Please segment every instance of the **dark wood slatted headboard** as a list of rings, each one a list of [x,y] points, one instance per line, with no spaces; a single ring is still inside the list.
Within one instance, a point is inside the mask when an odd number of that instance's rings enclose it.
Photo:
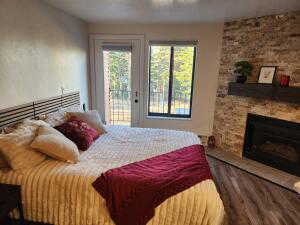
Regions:
[[[63,108],[68,107],[74,105],[80,105],[80,97],[79,92],[74,92],[72,93],[67,94],[59,96],[58,96],[43,100],[38,100],[40,101],[33,102],[34,106],[34,108],[35,118],[41,115],[42,115],[57,111],[59,108]]]
[[[18,106],[13,107],[6,109],[0,111],[0,128],[4,127],[10,124],[13,124],[27,118],[34,118],[34,110],[33,103],[27,103],[29,104],[25,104]]]
[[[80,105],[80,92],[73,92],[66,94],[46,99],[40,100],[17,106],[6,109],[0,110],[0,128],[19,122],[27,118],[36,118],[41,115],[47,114],[53,112],[58,111],[59,108],[63,108],[75,105]]]

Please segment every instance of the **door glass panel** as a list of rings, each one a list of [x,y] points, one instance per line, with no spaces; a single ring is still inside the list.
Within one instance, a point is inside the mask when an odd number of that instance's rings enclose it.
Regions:
[[[107,50],[103,50],[104,77],[106,89],[105,90],[107,98],[108,105],[107,105],[109,113],[109,119],[108,123],[112,125],[122,125],[131,126],[131,51]]]

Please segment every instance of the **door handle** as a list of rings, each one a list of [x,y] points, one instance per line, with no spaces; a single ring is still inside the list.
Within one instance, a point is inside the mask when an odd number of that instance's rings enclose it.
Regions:
[[[138,99],[134,99],[136,100],[133,102],[138,103]]]

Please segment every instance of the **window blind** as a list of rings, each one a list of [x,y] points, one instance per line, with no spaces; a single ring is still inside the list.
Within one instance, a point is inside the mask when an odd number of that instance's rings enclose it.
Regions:
[[[198,42],[197,40],[187,41],[165,41],[155,40],[151,40],[153,41],[149,41],[150,46],[151,45],[164,46],[195,46],[199,43]]]
[[[104,52],[105,51],[132,51],[132,47],[131,45],[111,44],[103,44],[102,48]]]

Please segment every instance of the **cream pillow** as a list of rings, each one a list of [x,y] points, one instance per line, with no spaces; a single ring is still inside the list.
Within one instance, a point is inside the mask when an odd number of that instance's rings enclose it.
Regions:
[[[60,135],[66,137],[63,134],[54,128],[50,126],[42,126],[38,129],[38,133],[37,136],[46,135],[52,134],[56,135]]]
[[[294,184],[294,187],[295,191],[299,193],[300,195],[300,182],[298,182]]]
[[[11,124],[1,129],[1,134],[6,134],[11,133],[18,128],[19,125],[23,123],[21,122],[16,122],[18,123]]]
[[[11,168],[15,170],[22,169],[30,168],[36,166],[45,160],[46,156],[44,154],[37,152],[29,146],[35,137],[36,130],[36,126],[31,126],[21,125],[15,130],[11,133],[3,135],[4,134],[0,135],[0,152],[3,156]]]
[[[66,162],[73,163],[77,163],[79,160],[79,151],[76,145],[62,134],[58,131],[51,127],[43,126],[39,128],[38,135],[35,139],[31,144],[31,147],[55,159]]]
[[[99,133],[100,134],[106,133],[108,131],[106,131],[104,126],[99,115],[98,111],[94,110],[90,110],[92,111],[84,112],[67,112],[67,117],[69,118],[73,116],[74,116],[85,122],[93,128],[97,130]]]
[[[21,125],[31,126],[35,126],[37,128],[41,126],[49,126],[51,125],[42,120],[24,119],[26,120],[23,120],[22,124]]]

